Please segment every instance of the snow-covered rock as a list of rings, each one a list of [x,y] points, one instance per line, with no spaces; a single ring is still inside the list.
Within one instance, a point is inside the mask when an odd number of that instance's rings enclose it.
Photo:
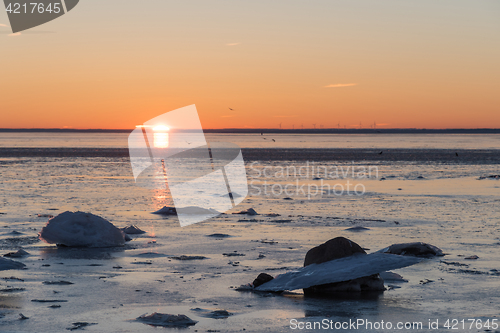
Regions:
[[[20,258],[21,257],[28,256],[29,254],[28,252],[22,249],[20,249],[16,252],[10,252],[4,255],[4,257]]]
[[[94,214],[81,212],[67,212],[62,213],[50,220],[45,227],[43,227],[39,234],[40,239],[48,243],[71,247],[106,247],[123,246],[125,243],[125,234],[108,221]]]
[[[386,248],[379,251],[378,252],[388,253],[400,255],[407,255],[423,257],[440,256],[444,256],[443,251],[437,247],[427,243],[419,242],[415,242],[411,243],[394,244]]]
[[[169,207],[165,206],[160,209],[154,212],[152,212],[152,214],[165,215],[177,215],[177,212],[175,208],[173,207]]]
[[[24,265],[23,263],[0,257],[0,271],[4,270],[17,269],[21,269],[25,267],[25,263]]]
[[[134,225],[133,225],[126,227],[120,229],[125,233],[128,234],[142,234],[146,233],[146,232],[142,230],[138,227]]]

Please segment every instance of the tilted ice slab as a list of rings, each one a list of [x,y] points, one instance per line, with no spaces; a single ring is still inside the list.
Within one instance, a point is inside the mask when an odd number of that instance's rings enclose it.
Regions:
[[[123,246],[125,243],[125,234],[108,221],[94,214],[81,212],[68,212],[68,211],[58,215],[49,221],[39,234],[40,239],[48,243],[73,247],[106,247]]]
[[[346,281],[363,277],[394,269],[400,268],[412,265],[422,261],[419,258],[382,253],[373,253],[367,255],[361,254],[333,260],[318,264],[312,264],[277,276],[272,280],[259,286],[254,290],[261,291],[280,291],[301,289],[324,284]]]
[[[21,269],[25,267],[25,263],[24,265],[23,263],[11,260],[0,257],[0,271],[4,270],[17,269]]]

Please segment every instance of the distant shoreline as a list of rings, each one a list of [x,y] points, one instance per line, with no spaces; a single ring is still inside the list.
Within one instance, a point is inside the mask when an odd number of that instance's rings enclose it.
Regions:
[[[359,162],[368,163],[391,162],[412,162],[427,163],[432,162],[452,164],[500,164],[500,149],[426,149],[380,148],[313,148],[309,149],[295,148],[242,148],[244,160],[248,162],[253,161],[316,161]],[[88,158],[94,157],[109,158],[129,158],[129,148],[0,148],[0,158],[20,158],[24,157],[35,158],[73,158],[77,157]]]
[[[203,129],[204,133],[235,134],[258,134],[262,133],[269,134],[500,134],[500,129],[407,129],[403,128],[385,129],[337,129],[333,128],[329,129],[245,129]],[[0,133],[130,133],[133,129],[60,129],[56,128],[44,129],[20,129],[0,128]]]

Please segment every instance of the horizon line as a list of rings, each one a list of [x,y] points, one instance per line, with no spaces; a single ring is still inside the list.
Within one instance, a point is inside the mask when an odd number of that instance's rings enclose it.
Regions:
[[[397,128],[333,128],[292,128],[288,129],[278,128],[211,128],[203,129],[204,132],[210,132],[214,133],[219,132],[231,132],[231,131],[244,133],[257,132],[284,132],[282,133],[291,132],[358,132],[362,131],[375,132],[413,131],[427,131],[431,132],[442,131],[448,132],[449,131],[500,131],[500,128],[417,128],[415,127],[411,128],[407,127]],[[0,128],[0,132],[111,132],[131,132],[135,129],[118,129],[96,128]],[[194,129],[184,129],[181,131],[191,131]]]

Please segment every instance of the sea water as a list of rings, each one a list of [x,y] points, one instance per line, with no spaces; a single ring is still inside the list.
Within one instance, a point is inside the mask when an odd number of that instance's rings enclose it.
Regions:
[[[444,163],[433,158],[432,149],[487,149],[496,154],[498,135],[464,136],[443,135],[423,136],[399,135],[373,138],[369,136],[273,136],[284,148],[400,148],[410,153],[417,148],[431,149],[426,162],[384,161],[383,156],[377,161],[327,161],[246,159],[249,195],[241,204],[224,215],[182,229],[175,217],[163,217],[150,213],[173,202],[166,189],[146,189],[135,185],[128,158],[86,157],[36,157],[0,158],[0,249],[2,255],[23,248],[31,255],[17,260],[26,264],[26,270],[0,271],[0,326],[2,332],[63,332],[77,322],[96,323],[85,328],[89,332],[131,332],[157,330],[134,320],[142,314],[156,312],[186,315],[199,322],[188,331],[255,332],[293,332],[308,327],[313,331],[325,331],[325,323],[343,323],[361,320],[366,324],[422,323],[422,331],[428,331],[429,322],[439,322],[437,332],[447,332],[456,319],[459,331],[485,332],[484,325],[469,327],[471,321],[491,324],[497,319],[500,300],[500,228],[499,224],[500,180],[488,176],[500,174],[498,160],[459,159]],[[261,272],[276,275],[302,266],[305,254],[311,248],[337,236],[348,237],[371,253],[394,243],[422,241],[438,246],[447,256],[427,259],[417,265],[397,270],[408,282],[386,281],[387,292],[379,294],[355,294],[322,299],[306,298],[297,290],[280,295],[236,292],[235,287],[251,282]],[[100,215],[119,227],[136,225],[148,233],[137,236],[124,247],[105,249],[64,249],[38,241],[37,234],[50,217],[65,211],[85,211]],[[126,134],[70,134],[58,135],[37,133],[38,139],[27,142],[24,134],[1,134],[1,147],[55,147],[126,148]],[[217,140],[232,141],[244,147],[260,148],[260,135],[215,135]],[[392,331],[386,327],[350,326],[342,331]],[[203,314],[217,309],[231,312],[229,318],[215,319]],[[260,215],[253,216],[231,213],[253,207]],[[195,260],[177,260],[180,255],[207,257]],[[357,233],[346,229],[360,225],[368,229]],[[74,283],[66,285],[43,284],[60,280]],[[19,312],[30,319],[20,321]],[[32,300],[64,301],[43,303]],[[474,254],[479,259],[466,259]]]

